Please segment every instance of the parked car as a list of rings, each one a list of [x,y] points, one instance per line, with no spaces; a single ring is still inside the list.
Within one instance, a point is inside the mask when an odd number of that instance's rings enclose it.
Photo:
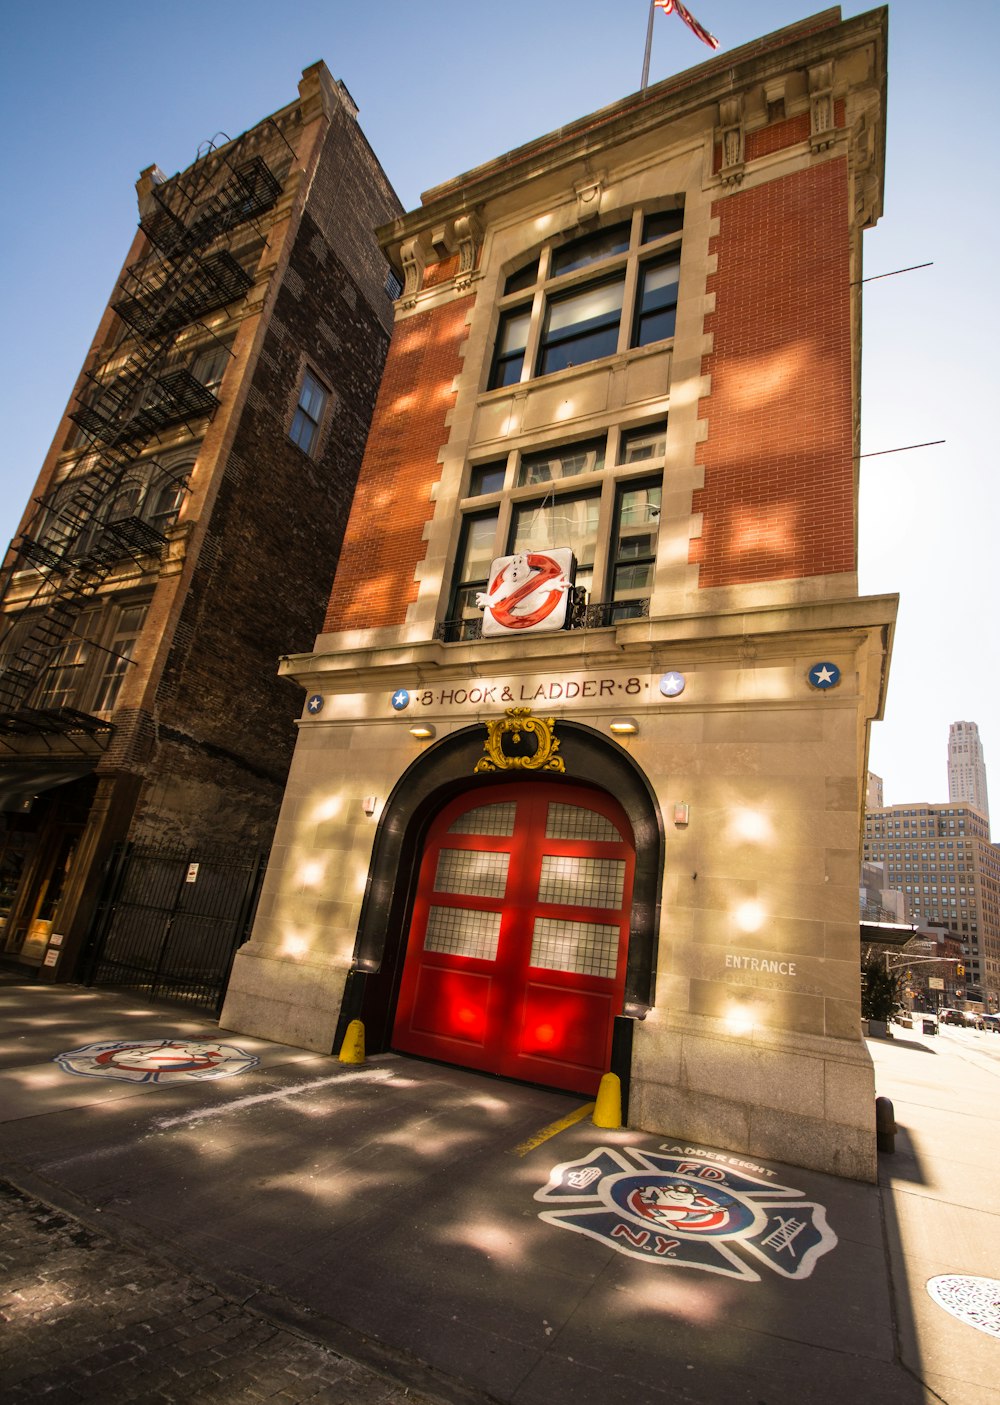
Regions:
[[[1000,1033],[1000,1014],[984,1014],[982,1017],[982,1027],[987,1031],[996,1033]]]

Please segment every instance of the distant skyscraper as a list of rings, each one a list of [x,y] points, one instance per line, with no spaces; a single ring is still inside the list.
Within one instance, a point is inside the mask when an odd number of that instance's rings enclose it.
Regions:
[[[988,819],[989,815],[986,769],[977,723],[960,721],[950,725],[948,749],[949,802],[967,804],[977,809]]]

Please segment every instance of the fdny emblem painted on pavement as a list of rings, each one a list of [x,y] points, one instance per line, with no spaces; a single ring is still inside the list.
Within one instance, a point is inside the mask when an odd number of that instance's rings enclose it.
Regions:
[[[575,574],[574,556],[570,548],[553,548],[544,552],[526,551],[496,559],[492,562],[487,590],[477,594],[476,605],[484,611],[482,631],[484,636],[506,635],[512,632],[540,632],[561,629],[565,626],[569,593]]]
[[[809,681],[816,689],[828,689],[836,686],[841,677],[841,670],[837,665],[831,662],[822,662],[813,666],[809,671]]]
[[[392,708],[397,711],[402,711],[407,707],[410,701],[410,694],[406,689],[400,688],[392,694],[390,700]]]
[[[784,1278],[809,1278],[818,1258],[835,1247],[838,1238],[827,1225],[824,1206],[804,1200],[801,1192],[697,1157],[663,1155],[631,1148],[624,1152],[600,1146],[587,1156],[555,1167],[545,1188],[533,1197],[549,1207],[538,1216],[543,1220],[602,1241],[619,1252],[656,1264],[692,1268],[749,1281],[761,1281],[754,1266],[762,1264]]]
[[[231,1044],[177,1040],[144,1042],[120,1041],[91,1044],[56,1056],[54,1060],[65,1071],[76,1075],[148,1083],[198,1082],[236,1076],[259,1064],[259,1058]]]

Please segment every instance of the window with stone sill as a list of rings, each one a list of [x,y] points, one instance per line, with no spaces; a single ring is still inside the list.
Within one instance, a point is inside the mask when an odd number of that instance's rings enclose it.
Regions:
[[[625,429],[614,427],[604,435],[544,448],[516,450],[505,459],[470,466],[455,564],[441,633],[447,641],[477,637],[482,614],[475,599],[486,588],[492,560],[523,551],[570,547],[577,562],[576,584],[599,609],[589,623],[610,624],[645,612],[652,589],[659,528],[662,476],[666,442],[666,420]]]
[[[511,273],[505,282],[487,388],[497,389],[674,337],[683,210],[672,209],[653,212],[634,211],[629,220],[619,221],[570,240],[552,241],[529,263]]]

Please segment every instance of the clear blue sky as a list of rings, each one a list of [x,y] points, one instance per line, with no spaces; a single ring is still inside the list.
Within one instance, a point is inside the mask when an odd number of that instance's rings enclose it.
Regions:
[[[190,164],[200,143],[221,131],[233,137],[294,98],[301,69],[322,57],[359,103],[361,125],[407,209],[419,203],[420,191],[634,91],[639,85],[648,10],[646,0],[521,0],[437,10],[395,0],[360,5],[342,0],[295,0],[283,6],[256,0],[40,1],[5,7],[0,55],[0,110],[5,138],[0,163],[0,305],[6,330],[0,353],[3,472],[0,539],[10,539],[135,228],[134,179],[154,161],[169,174]],[[1000,392],[997,370],[998,282],[993,256],[1000,215],[995,153],[1000,114],[996,73],[1000,11],[985,0],[899,0],[891,6],[886,214],[865,242],[867,276],[933,260],[932,268],[867,285],[864,322],[863,452],[944,438],[942,447],[861,460],[861,589],[902,595],[886,719],[874,728],[871,764],[885,778],[887,803],[945,799],[947,724],[960,718],[978,721],[1000,815],[1000,669],[996,586],[1000,500],[993,408]],[[693,10],[727,50],[822,8],[805,0],[695,0]],[[676,17],[657,14],[651,73],[654,82],[712,56]],[[870,7],[847,2],[847,17]]]

